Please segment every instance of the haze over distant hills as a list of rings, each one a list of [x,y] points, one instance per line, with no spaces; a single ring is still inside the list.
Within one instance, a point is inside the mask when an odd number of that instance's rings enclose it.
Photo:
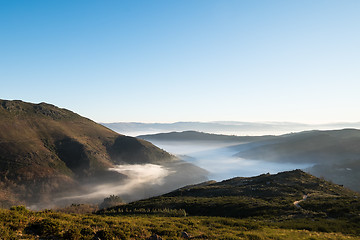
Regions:
[[[307,171],[315,175],[324,177],[339,184],[343,184],[352,189],[360,192],[360,188],[359,184],[360,180],[360,130],[354,129],[342,129],[344,130],[321,131],[312,131],[289,134],[279,136],[273,139],[251,143],[233,148],[238,148],[239,152],[236,156],[249,159],[259,159],[272,162],[313,163],[313,167],[307,169]]]
[[[227,121],[220,121],[216,122],[186,122],[164,123],[152,123],[130,122],[100,123],[117,132],[131,136],[135,136],[149,134],[164,133],[178,131],[194,131],[210,133],[231,135],[246,136],[279,135],[293,132],[297,132],[309,130],[325,130],[349,128],[360,128],[360,122],[348,123],[311,124],[296,123],[288,122],[249,122]]]
[[[138,138],[150,141],[187,141],[205,142],[203,143],[210,142],[227,142],[231,143],[242,142],[250,142],[263,140],[275,138],[275,136],[245,136],[225,135],[213,134],[201,132],[193,131],[184,131],[182,132],[174,132],[154,134],[142,135],[137,136]]]
[[[249,172],[267,167],[269,172],[276,172],[276,169],[286,170],[291,170],[291,167],[301,168],[319,177],[323,177],[336,183],[344,185],[356,191],[360,192],[359,184],[360,180],[360,130],[354,129],[341,129],[343,130],[320,131],[308,131],[277,136],[258,136],[254,137],[248,136],[232,136],[220,135],[188,131],[138,136],[172,152],[179,151],[181,145],[190,149],[196,149],[188,153],[192,158],[188,159],[210,171],[213,170],[217,174],[221,173],[223,168],[227,171],[221,174],[225,176],[244,176],[240,174],[246,173],[245,169]]]

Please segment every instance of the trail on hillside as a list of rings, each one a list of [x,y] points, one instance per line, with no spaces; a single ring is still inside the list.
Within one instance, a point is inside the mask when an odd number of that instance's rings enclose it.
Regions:
[[[302,208],[300,205],[300,203],[306,200],[308,196],[307,195],[303,195],[303,198],[301,200],[295,201],[293,203],[296,207],[301,208]]]

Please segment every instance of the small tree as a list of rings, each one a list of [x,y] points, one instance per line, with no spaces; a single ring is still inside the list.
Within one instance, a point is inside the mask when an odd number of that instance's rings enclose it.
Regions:
[[[104,199],[104,200],[99,206],[100,209],[110,208],[111,207],[125,204],[123,200],[122,201],[121,197],[113,195],[110,195],[110,196]]]

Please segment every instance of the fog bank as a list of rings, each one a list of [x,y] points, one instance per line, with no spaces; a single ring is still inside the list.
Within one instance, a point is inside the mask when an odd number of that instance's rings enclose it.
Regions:
[[[192,142],[170,142],[152,141],[152,143],[167,151],[177,155],[183,159],[204,169],[209,172],[209,178],[214,180],[219,181],[235,177],[249,177],[259,175],[268,172],[272,174],[295,169],[304,169],[312,166],[314,164],[304,163],[288,163],[284,162],[280,163],[266,161],[255,159],[246,159],[233,156],[238,152],[238,148],[231,148],[240,143],[223,143],[219,142],[203,143],[194,141]]]
[[[63,206],[75,203],[89,203],[98,204],[105,198],[111,195],[116,195],[121,197],[125,202],[129,202],[147,198],[167,193],[171,191],[187,185],[203,182],[208,180],[208,172],[190,163],[183,161],[173,161],[161,165],[155,164],[132,164],[118,165],[112,168],[109,168],[108,171],[115,172],[126,176],[125,180],[119,180],[109,181],[105,183],[99,183],[93,182],[82,185],[81,191],[60,197],[54,200],[54,206]],[[34,209],[44,208],[45,207],[33,206]]]

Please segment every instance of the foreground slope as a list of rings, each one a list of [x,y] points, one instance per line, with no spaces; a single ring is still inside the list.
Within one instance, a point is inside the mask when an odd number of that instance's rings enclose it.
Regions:
[[[50,211],[36,212],[28,211],[21,207],[16,207],[11,210],[4,210],[0,209],[0,236],[4,239],[72,239],[92,240],[95,239],[112,240],[116,239],[127,240],[161,239],[166,240],[194,239],[237,239],[252,240],[256,239],[263,240],[271,239],[284,240],[304,240],[302,239],[323,240],[333,239],[342,240],[359,239],[359,229],[350,224],[335,219],[329,220],[318,220],[302,222],[296,220],[279,222],[269,221],[262,221],[258,219],[241,219],[214,217],[194,217],[163,215],[149,215],[130,214],[118,216],[102,216],[91,214],[66,214]],[[149,237],[154,235],[154,239]]]
[[[107,128],[68,110],[59,108],[46,103],[34,104],[18,101],[0,100],[0,202],[3,207],[23,200],[28,203],[43,201],[50,201],[51,196],[61,192],[79,188],[82,181],[90,181],[94,179],[105,182],[110,178],[125,178],[121,174],[107,171],[107,169],[117,164],[128,163],[155,163],[171,161],[174,157],[166,152],[143,140],[118,134]]]

